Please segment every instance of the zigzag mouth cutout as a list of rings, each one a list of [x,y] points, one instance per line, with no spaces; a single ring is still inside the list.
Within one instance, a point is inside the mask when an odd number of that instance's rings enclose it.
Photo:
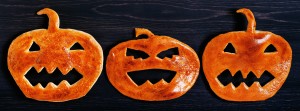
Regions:
[[[227,68],[226,70],[225,70],[217,76],[217,78],[220,82],[221,83],[225,86],[226,86],[231,83],[236,87],[237,87],[242,83],[244,82],[249,88],[254,82],[258,82],[262,87],[266,85],[267,83],[271,81],[275,78],[271,73],[266,70],[263,72],[259,78],[251,71],[248,73],[246,78],[243,78],[242,73],[241,71],[236,72],[233,77],[231,73]]]
[[[139,86],[143,85],[144,84],[148,83],[152,85],[158,84],[161,83],[170,83],[175,76],[176,75],[176,71],[167,70],[159,69],[145,69],[147,70],[142,70],[127,72],[128,76],[130,77],[133,82]]]
[[[69,86],[74,84],[79,81],[79,80],[83,78],[83,77],[79,72],[78,73],[74,67],[71,71],[70,69],[67,74],[62,74],[62,72],[57,68],[51,73],[47,72],[46,67],[45,69],[44,66],[40,72],[33,67],[25,74],[25,78],[29,81],[31,85],[36,87],[37,86],[42,88],[46,88],[50,87],[55,88],[60,86],[61,85]]]

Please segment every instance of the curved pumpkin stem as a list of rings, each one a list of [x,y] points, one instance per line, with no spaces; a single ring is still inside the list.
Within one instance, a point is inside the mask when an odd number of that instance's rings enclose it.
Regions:
[[[144,34],[148,36],[149,37],[154,36],[154,35],[150,30],[143,28],[135,28],[135,36],[137,37]]]
[[[48,17],[49,18],[48,31],[53,32],[57,31],[59,28],[60,21],[59,18],[58,14],[53,10],[49,8],[45,8],[37,12],[38,15],[46,14]]]
[[[248,22],[247,31],[247,32],[252,33],[254,33],[256,28],[256,23],[253,13],[252,14],[251,10],[244,8],[237,10],[237,13],[243,13],[246,17]]]

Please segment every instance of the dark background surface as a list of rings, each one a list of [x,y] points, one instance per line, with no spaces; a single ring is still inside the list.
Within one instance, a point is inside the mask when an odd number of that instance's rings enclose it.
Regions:
[[[61,0],[53,1],[39,0],[35,1],[23,0],[1,0],[0,3],[0,55],[1,60],[0,81],[0,109],[39,110],[79,110],[85,108],[93,110],[150,110],[154,111],[171,110],[290,110],[300,110],[300,74],[299,59],[300,49],[300,1],[274,0],[251,0],[247,1],[225,0],[163,0],[120,0],[116,1],[106,0]],[[269,31],[282,36],[289,42],[293,50],[293,59],[290,73],[285,83],[275,96],[265,101],[257,102],[229,102],[221,99],[214,94],[209,87],[201,68],[201,73],[193,88],[180,98],[172,100],[159,102],[150,102],[134,100],[124,96],[113,87],[108,80],[105,70],[105,65],[103,71],[97,82],[86,96],[76,100],[60,103],[41,102],[26,98],[15,83],[7,68],[6,56],[9,45],[17,36],[23,33],[34,29],[47,28],[48,20],[47,16],[39,16],[35,13],[45,7],[49,7],[55,10],[59,14],[61,22],[61,28],[70,28],[84,31],[94,36],[101,45],[104,50],[105,60],[109,50],[118,43],[134,38],[132,31],[136,27],[142,27],[147,28],[157,35],[167,35],[177,39],[191,46],[198,54],[201,59],[204,48],[208,41],[219,34],[231,31],[246,30],[246,20],[243,15],[234,13],[236,10],[243,7],[250,8],[253,12],[257,21],[257,29],[262,30]]]

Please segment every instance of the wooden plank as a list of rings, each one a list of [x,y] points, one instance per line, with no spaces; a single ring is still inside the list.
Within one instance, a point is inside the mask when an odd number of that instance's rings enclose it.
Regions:
[[[242,1],[228,0],[156,0],[121,0],[117,1],[105,0],[74,0],[70,1],[66,0],[55,1],[13,0],[0,0],[0,56],[1,60],[0,69],[0,109],[6,110],[19,109],[42,110],[46,109],[51,110],[76,110],[86,108],[86,109],[111,110],[299,110],[300,96],[299,66],[300,60],[300,1],[294,0],[269,0],[265,1],[257,0]],[[55,103],[41,102],[29,99],[24,96],[14,81],[7,68],[7,64],[6,60],[8,47],[14,38],[23,33],[34,29],[47,28],[48,18],[36,15],[36,12],[44,7],[48,7],[55,10],[59,13],[61,21],[61,28],[70,28],[84,31],[93,35],[103,48],[105,57],[107,56],[110,49],[117,44],[123,41],[133,39],[133,28],[138,27],[148,28],[158,35],[167,35],[175,38],[189,45],[196,50],[201,59],[204,48],[208,41],[219,34],[231,31],[246,30],[246,20],[243,15],[234,13],[236,10],[243,7],[249,8],[254,12],[257,22],[257,29],[260,30],[270,31],[284,37],[290,44],[293,50],[293,59],[291,71],[285,83],[278,93],[270,99],[260,102],[250,102],[242,103],[225,101],[216,96],[209,87],[201,68],[201,72],[197,81],[190,91],[180,98],[168,101],[158,102],[149,102],[133,100],[120,94],[110,83],[107,78],[105,69],[91,91],[84,97],[77,100],[61,103]]]

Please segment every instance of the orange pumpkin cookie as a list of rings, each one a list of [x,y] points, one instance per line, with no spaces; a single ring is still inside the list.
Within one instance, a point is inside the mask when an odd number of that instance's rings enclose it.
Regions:
[[[140,100],[153,101],[160,101],[172,99],[179,97],[186,93],[193,85],[198,77],[200,64],[198,57],[194,50],[187,45],[177,40],[167,36],[159,36],[155,35],[147,29],[136,28],[136,37],[143,35],[147,35],[147,38],[145,38],[134,40],[130,40],[119,44],[110,50],[109,54],[107,58],[107,62],[106,67],[107,75],[110,81],[115,88],[124,95],[132,98]],[[161,70],[162,72],[167,71],[175,72],[174,77],[168,82],[164,78],[155,82],[148,80],[141,72],[140,75],[146,81],[142,81],[142,84],[138,84],[132,79],[130,74],[133,72],[146,71],[156,70],[157,69]],[[174,49],[178,51],[178,54],[170,55],[166,57],[159,56],[162,52]],[[138,51],[143,53],[148,56],[141,56],[140,58],[137,56],[128,54],[129,51]],[[159,75],[156,73],[150,73],[153,75]]]
[[[266,31],[256,31],[256,22],[253,13],[248,9],[243,8],[236,11],[239,13],[243,13],[247,18],[248,22],[248,26],[246,31],[229,32],[225,34],[222,34],[212,39],[207,45],[204,51],[203,58],[203,70],[211,88],[220,98],[231,101],[260,101],[265,100],[275,95],[276,93],[281,87],[285,81],[289,73],[292,59],[292,51],[289,43],[280,36]],[[234,50],[230,50],[231,47]],[[227,78],[227,80],[223,79]]]
[[[11,44],[8,51],[8,58],[7,56],[8,67],[11,74],[19,87],[26,97],[41,101],[60,102],[76,99],[85,96],[101,74],[103,63],[103,55],[102,48],[92,36],[84,32],[72,29],[59,29],[59,18],[57,14],[54,10],[47,8],[41,10],[36,14],[40,15],[45,14],[49,17],[49,24],[48,29],[38,29],[24,33],[16,38]],[[66,76],[73,74],[69,72],[76,72],[82,76],[78,81],[72,84],[65,80],[63,80],[57,84],[54,84],[51,80],[44,88],[40,83],[35,85],[30,82],[26,76],[32,70],[37,73],[37,77],[42,70],[51,75],[55,71]],[[74,49],[72,48],[74,44],[81,45],[82,49]],[[37,50],[31,50],[34,44],[38,46]]]

